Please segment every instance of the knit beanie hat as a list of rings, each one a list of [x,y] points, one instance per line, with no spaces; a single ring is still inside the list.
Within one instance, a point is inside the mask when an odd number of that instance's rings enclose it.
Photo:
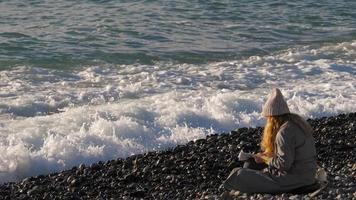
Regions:
[[[288,106],[286,102],[283,97],[282,93],[281,92],[278,88],[274,88],[271,93],[263,107],[262,112],[262,114],[264,117],[281,115],[285,114],[290,113]]]

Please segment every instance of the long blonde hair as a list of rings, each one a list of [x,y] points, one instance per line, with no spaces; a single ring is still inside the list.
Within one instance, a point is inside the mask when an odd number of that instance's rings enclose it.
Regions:
[[[267,122],[265,126],[262,138],[261,144],[261,148],[264,153],[268,156],[270,157],[274,155],[275,151],[274,143],[277,133],[284,122],[286,122],[289,118],[289,114],[283,114],[285,115],[271,116],[267,117]]]
[[[270,157],[274,155],[275,153],[275,148],[274,144],[276,136],[281,126],[286,122],[290,120],[291,121],[297,125],[303,132],[307,137],[312,136],[313,132],[313,130],[309,123],[299,115],[293,113],[289,113],[287,114],[275,116],[271,116],[267,117],[267,122],[265,126],[261,143],[261,148],[264,153],[268,156]]]

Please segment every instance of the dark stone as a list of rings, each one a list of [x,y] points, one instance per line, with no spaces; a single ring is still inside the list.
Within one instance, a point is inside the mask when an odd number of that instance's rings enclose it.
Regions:
[[[138,191],[131,192],[130,195],[132,197],[140,198],[144,198],[146,196],[146,192],[142,190],[138,190]]]
[[[125,175],[123,179],[124,183],[128,183],[137,182],[139,179],[139,177],[138,177],[133,174],[127,174],[129,175]]]
[[[91,170],[95,171],[100,169],[100,164],[98,163],[94,163],[90,165]]]
[[[83,164],[83,163],[79,165],[78,169],[81,171],[83,171],[85,168],[86,167],[85,164]]]
[[[31,196],[39,192],[39,186],[35,186],[26,193],[28,194],[26,195]]]

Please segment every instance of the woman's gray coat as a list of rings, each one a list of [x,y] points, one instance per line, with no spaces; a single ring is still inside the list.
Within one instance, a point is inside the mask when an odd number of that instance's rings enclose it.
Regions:
[[[235,168],[224,183],[224,188],[231,190],[236,190],[248,193],[277,193],[286,192],[299,187],[312,184],[315,182],[316,163],[316,153],[314,141],[310,127],[306,125],[306,122],[298,116],[293,114],[290,120],[284,123],[281,127],[276,136],[275,144],[276,154],[268,164],[268,171],[264,172],[245,168]]]

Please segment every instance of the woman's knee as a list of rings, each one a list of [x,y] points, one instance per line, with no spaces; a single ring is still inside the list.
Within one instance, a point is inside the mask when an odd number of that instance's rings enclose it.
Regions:
[[[242,168],[239,167],[234,168],[231,172],[232,173],[236,173]]]
[[[240,185],[242,182],[240,175],[242,173],[247,169],[240,168],[238,167],[233,169],[228,177],[223,183],[224,188],[228,190],[239,190],[240,186]]]
[[[230,173],[228,177],[228,178],[237,174],[241,168],[239,167],[237,167],[233,169]]]

